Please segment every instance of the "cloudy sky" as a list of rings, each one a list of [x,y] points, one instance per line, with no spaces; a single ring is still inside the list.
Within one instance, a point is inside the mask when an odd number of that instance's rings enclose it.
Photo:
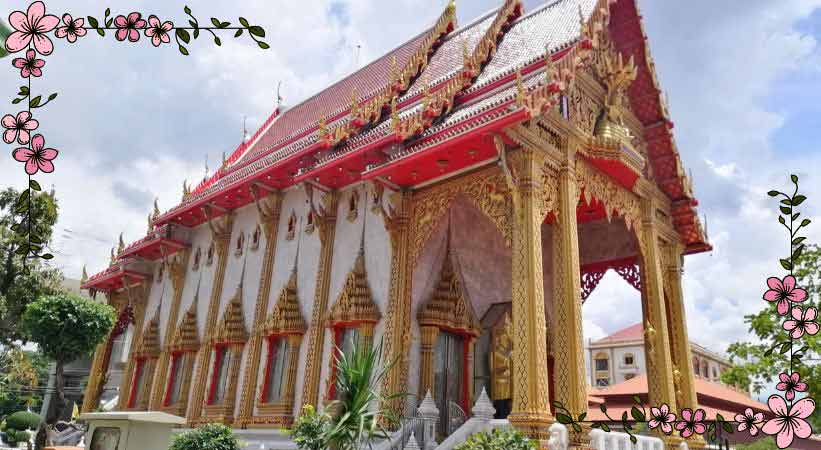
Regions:
[[[37,114],[48,145],[61,149],[55,174],[38,178],[44,186],[54,185],[62,208],[53,251],[68,277],[78,277],[85,262],[92,273],[106,266],[109,250],[122,230],[129,241],[143,236],[153,197],[159,196],[161,209],[171,208],[180,198],[182,181],[202,179],[206,158],[213,169],[224,151],[230,153],[241,140],[244,116],[252,133],[273,108],[277,83],[282,82],[287,103],[294,104],[431,25],[447,0],[303,0],[299,1],[239,0],[231,2],[190,2],[195,14],[205,23],[213,15],[228,21],[242,15],[266,28],[271,49],[262,52],[251,41],[226,39],[221,49],[204,39],[190,47],[192,55],[184,58],[171,46],[157,50],[146,43],[124,44],[90,34],[72,47],[60,41],[33,89],[43,93],[60,92],[59,99]],[[809,195],[808,214],[821,210],[821,181],[813,169],[821,162],[817,132],[821,127],[821,62],[817,39],[821,34],[821,0],[691,0],[684,2],[639,0],[662,85],[669,97],[677,141],[687,168],[691,171],[715,251],[687,258],[685,283],[690,338],[721,352],[729,343],[747,336],[742,316],[760,309],[765,277],[776,272],[786,238],[777,225],[774,207],[764,193],[773,187],[786,188],[789,172],[798,173]],[[638,293],[611,273],[585,305],[585,336],[594,339],[641,320]],[[131,0],[131,8],[181,22],[182,1]],[[88,0],[81,9],[67,0],[46,1],[49,13],[99,16],[110,3]],[[0,159],[0,187],[26,185],[21,166],[7,157]],[[457,7],[462,24],[499,4],[501,0],[461,0]],[[0,71],[0,82],[10,100],[21,80],[11,68]],[[545,0],[524,0],[529,11]],[[811,239],[817,242],[821,232],[811,228]],[[12,3],[24,9],[28,2],[16,0]]]

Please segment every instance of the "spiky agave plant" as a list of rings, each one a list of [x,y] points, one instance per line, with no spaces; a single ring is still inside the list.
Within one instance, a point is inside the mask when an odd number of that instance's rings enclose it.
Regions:
[[[325,431],[325,441],[332,450],[358,450],[364,445],[372,446],[374,438],[387,438],[388,434],[383,424],[391,425],[396,422],[396,416],[394,412],[379,410],[380,406],[388,401],[404,396],[404,394],[383,395],[379,389],[384,379],[393,366],[394,362],[382,365],[383,347],[382,342],[375,348],[361,348],[357,345],[348,355],[336,348],[336,398],[326,409],[334,412],[331,426]]]

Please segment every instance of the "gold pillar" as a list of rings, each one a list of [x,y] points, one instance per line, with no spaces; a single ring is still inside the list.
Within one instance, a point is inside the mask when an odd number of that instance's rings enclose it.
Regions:
[[[128,361],[119,390],[119,394],[117,410],[125,410],[129,400],[131,383],[133,382],[135,363],[134,355],[142,333],[145,322],[146,303],[147,297],[140,295],[137,299],[131,298],[131,292],[127,301],[132,302],[134,313],[134,331],[128,355]],[[147,292],[150,287],[151,280],[149,279],[141,284],[141,289]]]
[[[115,337],[110,335],[106,341],[98,345],[94,355],[89,378],[85,393],[81,412],[92,412],[97,409],[102,393],[105,377],[108,371],[113,343]]]
[[[323,194],[323,205],[318,212],[314,206],[312,185],[306,185],[306,190],[316,222],[319,228],[319,235],[321,246],[319,265],[317,273],[315,295],[309,332],[308,349],[304,377],[302,405],[309,405],[318,406],[320,383],[320,378],[325,332],[326,327],[324,321],[327,310],[330,286],[330,280],[336,224],[338,192],[331,192]]]
[[[300,352],[300,348],[303,336],[299,333],[294,335],[289,335],[287,339],[289,348],[287,373],[284,397],[283,402],[290,408],[284,413],[288,415],[292,415],[295,395],[295,388],[297,380],[297,376],[298,360]]]
[[[169,347],[175,330],[178,326],[178,318],[187,269],[189,250],[184,250],[173,256],[169,262],[169,276],[172,282],[173,295],[164,337],[164,345],[157,361],[154,379],[154,387],[152,391],[149,406],[149,410],[158,410],[162,408],[162,404],[169,377],[168,368],[170,357]]]
[[[390,212],[384,209],[382,201],[382,193],[384,189],[381,185],[375,185],[376,195],[374,209],[381,213],[390,238],[391,250],[391,275],[389,287],[389,300],[386,318],[387,323],[385,333],[384,347],[386,361],[396,362],[385,378],[383,392],[388,396],[396,393],[407,392],[411,328],[411,293],[412,269],[409,259],[410,231],[409,220],[411,201],[411,193],[399,192],[395,194],[395,202]],[[403,398],[398,397],[388,401],[381,407],[385,410],[390,410],[397,414],[404,414]]]
[[[231,233],[233,226],[233,211],[217,219],[209,219],[209,224],[214,242],[217,258],[205,327],[205,332],[197,356],[196,376],[194,378],[194,394],[188,418],[189,425],[195,425],[197,420],[201,417],[206,390],[208,383],[209,362],[213,346],[211,345],[217,322],[219,311],[220,300],[222,296],[223,286],[229,252]]]
[[[582,313],[579,244],[577,221],[577,206],[580,196],[575,167],[575,155],[569,154],[560,166],[557,177],[558,189],[558,209],[555,222],[552,227],[552,256],[553,292],[552,299],[555,316],[552,320],[555,329],[552,335],[556,341],[551,345],[554,355],[555,397],[576,419],[580,414],[588,412],[587,386],[582,329]],[[579,433],[569,428],[569,448],[574,449],[590,448],[589,428],[583,427]]]
[[[642,223],[638,230],[641,255],[641,278],[643,319],[647,365],[648,393],[650,405],[668,404],[674,412],[677,408],[673,378],[673,365],[670,353],[670,340],[663,286],[663,274],[655,202],[651,199],[642,199]]]
[[[698,406],[692,355],[688,333],[682,285],[682,268],[683,246],[679,243],[664,245],[662,251],[664,269],[664,282],[665,304],[667,312],[669,337],[670,341],[670,353],[674,370],[673,375],[676,402],[679,410],[688,408],[694,411]],[[703,448],[705,444],[702,436],[694,435],[688,442],[689,448]]]
[[[547,192],[544,183],[544,153],[536,149],[525,147],[510,155],[510,160],[513,177],[510,183],[513,200],[512,225],[512,320],[514,325],[513,342],[513,356],[514,380],[512,412],[509,417],[511,423],[531,437],[546,442],[549,438],[548,427],[554,422],[549,409],[549,394],[546,345],[547,341],[544,295],[541,226],[547,213],[545,197]]]
[[[264,341],[263,328],[268,308],[277,243],[279,221],[281,212],[282,196],[279,192],[271,194],[269,203],[257,202],[258,210],[266,242],[264,257],[251,336],[249,342],[245,375],[243,383],[238,417],[240,426],[246,426],[249,420],[253,415],[254,402],[257,385],[262,345]]]
[[[423,398],[428,391],[434,391],[435,361],[435,347],[439,332],[439,328],[434,326],[422,326],[420,329],[421,336],[420,355],[420,376],[418,397]]]

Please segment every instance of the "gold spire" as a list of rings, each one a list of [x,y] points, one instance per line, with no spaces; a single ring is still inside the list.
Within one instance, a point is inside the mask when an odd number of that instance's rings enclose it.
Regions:
[[[547,43],[545,47],[545,76],[547,84],[553,83],[556,79],[557,72],[550,50],[550,43]]]
[[[152,221],[156,221],[159,217],[160,215],[160,211],[158,205],[158,197],[156,197],[154,201],[154,208],[152,216]]]
[[[115,249],[116,248],[112,247],[110,253],[110,265],[114,265],[115,261],[116,263]]]
[[[84,263],[82,270],[82,274],[80,282],[81,286],[85,284],[88,280],[88,276],[86,266]]]
[[[187,182],[187,178],[183,183],[183,195],[182,197],[184,201],[188,196],[190,193],[190,191]]]
[[[446,13],[447,11],[450,15],[451,14],[455,13],[456,9],[456,1],[454,0],[450,0],[446,9]]]
[[[394,132],[399,132],[400,126],[400,118],[397,105],[397,100],[395,96],[391,100],[391,127]]]
[[[125,246],[123,238],[123,233],[121,232],[119,236],[118,244],[117,249],[117,254],[118,256],[124,252]]]
[[[150,234],[153,230],[153,225],[152,216],[150,213],[147,218],[147,234]]]
[[[224,150],[222,153],[222,166],[220,167],[225,167],[227,162],[227,158],[226,153]]]
[[[468,69],[472,69],[471,64],[472,66],[471,59],[471,55],[466,38],[465,40],[462,40],[463,63],[464,68]]]
[[[360,111],[360,109],[358,97],[358,92],[357,88],[354,87],[352,91],[351,98],[351,108],[350,115],[352,116],[356,116]]]

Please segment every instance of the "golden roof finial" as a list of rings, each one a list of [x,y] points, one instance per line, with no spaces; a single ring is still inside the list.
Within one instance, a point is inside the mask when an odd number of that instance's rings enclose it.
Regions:
[[[393,131],[398,133],[400,128],[400,118],[398,109],[397,104],[397,100],[395,96],[391,100],[391,127]]]
[[[112,265],[116,262],[115,249],[113,246],[110,251],[110,265]]]
[[[354,87],[352,91],[351,98],[351,109],[350,113],[353,117],[359,113],[360,109],[358,97],[358,91],[356,87]]]
[[[125,247],[123,236],[123,235],[122,231],[119,236],[117,250],[117,255],[119,256],[124,251]]]
[[[160,211],[158,205],[158,196],[154,201],[154,208],[152,216],[152,220],[157,220],[157,219],[160,215]]]
[[[526,90],[523,81],[521,68],[518,68],[516,72],[516,79],[517,99],[517,103],[519,106],[523,106],[525,102],[526,96]]]
[[[466,40],[462,40],[463,62],[464,67],[467,68],[472,68],[471,55],[467,40],[465,39]]]
[[[153,230],[153,223],[152,216],[150,213],[147,218],[147,234],[150,234]]]
[[[225,167],[227,162],[226,152],[224,150],[222,153],[222,167]]]
[[[398,65],[396,56],[393,56],[391,60],[390,73],[390,78],[392,84],[398,80]]]
[[[456,1],[454,0],[450,0],[446,9],[447,12],[451,14],[455,13],[456,9]]]
[[[82,268],[82,274],[80,282],[81,286],[85,284],[88,280],[88,276],[87,271],[85,263]]]
[[[552,55],[550,49],[550,43],[545,44],[545,77],[548,84],[552,83],[556,81],[557,73],[556,66],[553,60]]]
[[[327,121],[326,117],[323,113],[320,117],[319,122],[319,130],[320,136],[323,136],[327,134],[328,130],[327,125]]]

